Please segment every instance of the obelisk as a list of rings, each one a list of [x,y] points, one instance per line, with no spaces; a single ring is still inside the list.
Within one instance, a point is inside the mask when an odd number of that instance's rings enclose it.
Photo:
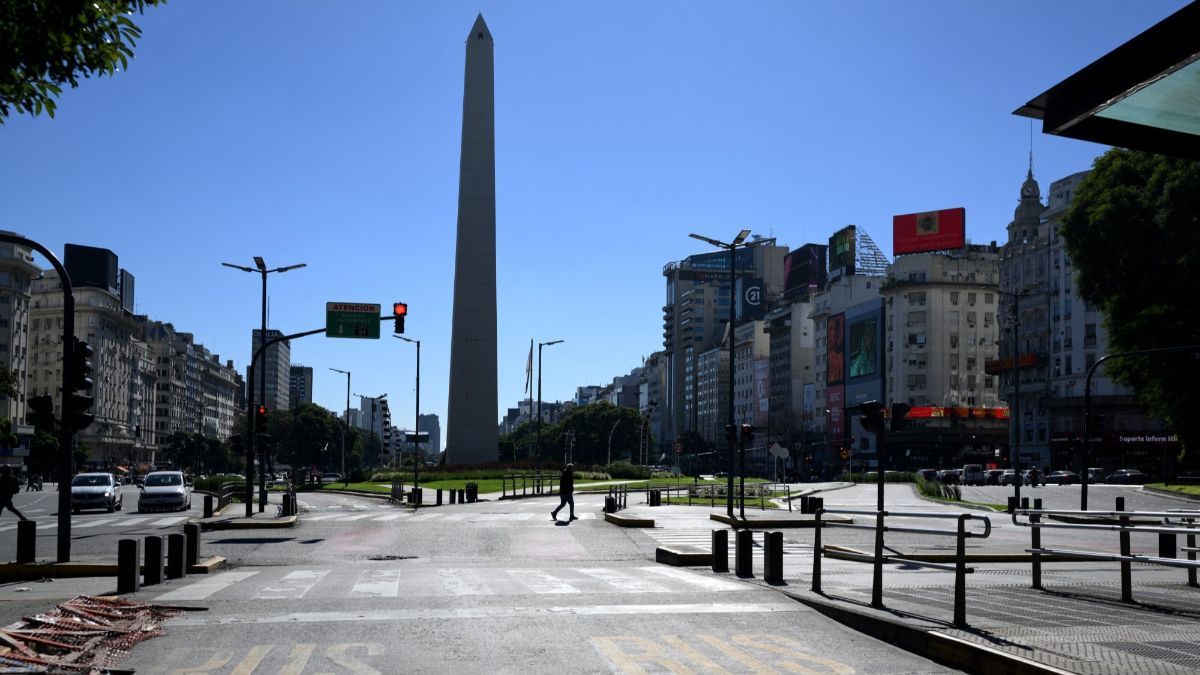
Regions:
[[[446,456],[447,464],[473,464],[497,461],[498,457],[497,329],[493,40],[483,17],[479,14],[467,39],[460,165],[460,176],[453,302]]]

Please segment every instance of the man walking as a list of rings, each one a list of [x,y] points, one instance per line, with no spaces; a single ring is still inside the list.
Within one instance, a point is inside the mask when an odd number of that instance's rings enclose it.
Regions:
[[[0,468],[0,515],[2,515],[4,507],[8,509],[18,516],[22,521],[27,520],[14,506],[12,500],[13,496],[20,492],[19,483],[12,470],[7,464]]]
[[[562,509],[564,505],[569,505],[569,521],[578,520],[574,513],[573,490],[574,477],[573,474],[573,464],[567,464],[561,473],[559,486],[560,490],[560,503],[558,507],[551,512],[552,519],[557,520],[557,513]]]

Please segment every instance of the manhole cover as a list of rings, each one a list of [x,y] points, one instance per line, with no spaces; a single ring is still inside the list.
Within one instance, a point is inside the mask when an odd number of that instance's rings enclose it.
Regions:
[[[388,561],[414,559],[418,556],[401,555],[379,555],[367,557],[367,560],[374,561]]]

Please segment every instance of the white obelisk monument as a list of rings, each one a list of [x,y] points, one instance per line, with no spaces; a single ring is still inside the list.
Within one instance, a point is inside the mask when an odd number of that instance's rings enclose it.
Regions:
[[[497,313],[496,266],[493,39],[483,17],[479,14],[467,39],[460,167],[460,177],[453,303],[446,455],[447,464],[472,464],[497,461],[498,457]]]

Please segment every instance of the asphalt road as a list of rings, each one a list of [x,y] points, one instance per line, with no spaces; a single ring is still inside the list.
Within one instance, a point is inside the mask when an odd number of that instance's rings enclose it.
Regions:
[[[948,672],[943,667],[842,627],[768,587],[709,572],[654,564],[655,539],[642,532],[616,527],[599,519],[600,496],[578,496],[577,521],[552,523],[548,514],[558,500],[543,498],[427,508],[418,512],[356,497],[302,494],[302,523],[294,529],[211,533],[204,538],[204,554],[224,555],[234,563],[231,570],[144,589],[132,599],[205,608],[167,622],[165,634],[137,646],[122,666],[142,672],[268,673],[371,672],[708,672],[925,673]]]
[[[115,560],[117,540],[121,538],[135,538],[157,534],[181,533],[183,524],[190,517],[194,518],[202,516],[203,496],[193,495],[192,507],[188,512],[180,511],[137,513],[138,487],[130,485],[120,487],[124,506],[120,512],[108,513],[100,509],[84,511],[71,517],[72,561],[101,560],[108,561]],[[47,483],[41,492],[20,492],[14,498],[14,506],[28,518],[37,522],[37,559],[42,560],[55,560],[57,553],[58,521],[58,493],[55,489],[55,484]],[[13,560],[16,556],[16,515],[4,509],[0,516],[0,560]]]

